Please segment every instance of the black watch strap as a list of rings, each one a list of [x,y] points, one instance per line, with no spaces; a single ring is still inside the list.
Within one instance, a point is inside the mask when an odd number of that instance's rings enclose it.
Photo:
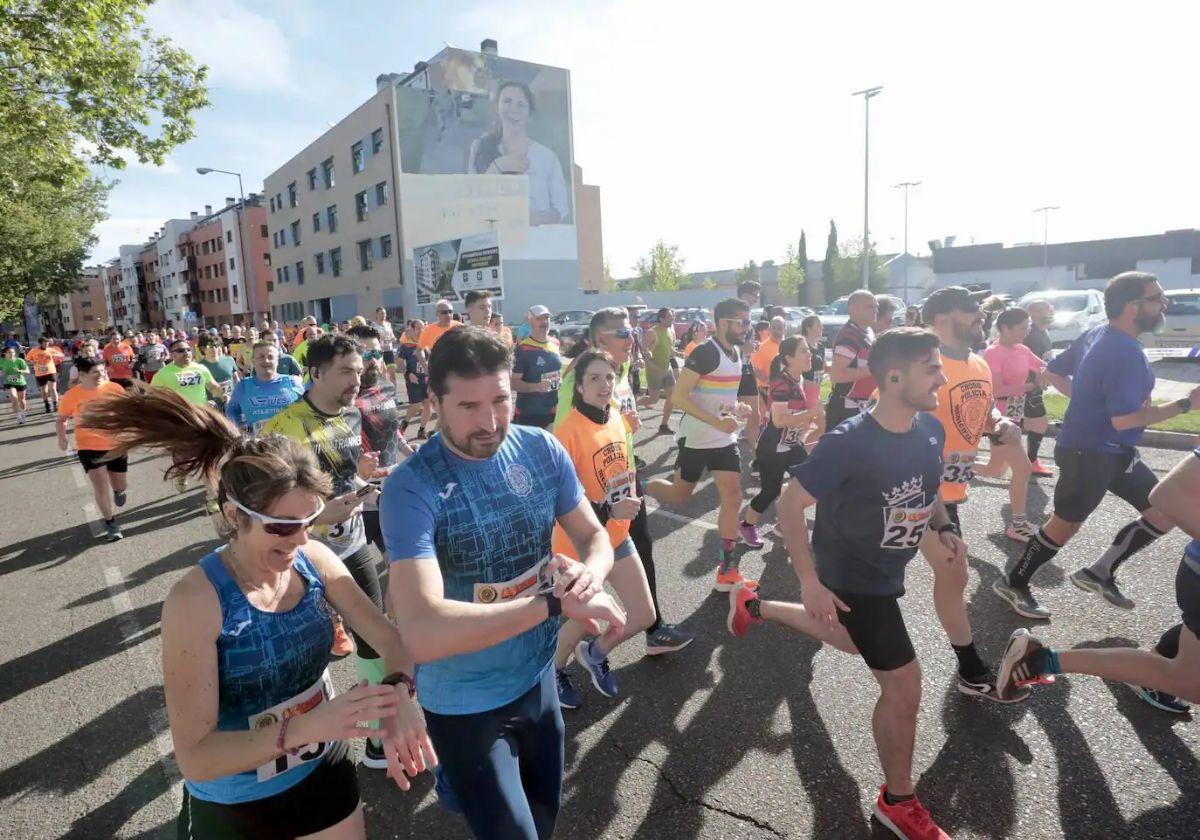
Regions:
[[[1176,401],[1175,400],[1175,405],[1180,409],[1181,413],[1187,413],[1192,410],[1190,397],[1183,397]]]
[[[546,601],[548,606],[549,614],[551,618],[560,616],[562,612],[562,607],[561,600],[551,592],[541,594]]]

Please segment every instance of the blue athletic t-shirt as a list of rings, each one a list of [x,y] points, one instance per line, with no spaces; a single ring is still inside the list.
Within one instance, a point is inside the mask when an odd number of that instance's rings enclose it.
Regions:
[[[262,382],[255,376],[244,378],[236,384],[226,406],[226,416],[240,427],[245,427],[256,433],[260,431],[263,424],[304,395],[304,388],[289,375],[278,375],[269,382]]]
[[[467,460],[449,451],[438,433],[385,479],[380,504],[380,522],[389,561],[436,558],[441,568],[445,599],[492,604],[528,595],[538,581],[538,569],[549,554],[555,520],[576,508],[585,496],[569,457],[557,439],[541,429],[512,425],[496,455],[484,460]],[[552,663],[557,641],[558,619],[548,619],[534,628],[485,649],[416,665],[420,702],[427,710],[442,714],[469,714],[495,709],[521,696],[539,681]]]
[[[1138,412],[1151,396],[1156,379],[1139,341],[1105,323],[1087,331],[1064,352],[1050,361],[1048,368],[1052,373],[1072,377],[1071,396],[1056,444],[1065,448],[1117,453],[1136,446],[1143,434],[1144,426],[1117,432],[1110,418]]]
[[[823,436],[805,463],[789,470],[809,494],[818,500],[812,544],[819,580],[832,590],[856,594],[902,596],[905,566],[915,554],[939,494],[945,433],[940,421],[930,414],[918,413],[909,431],[901,433],[888,432],[868,413],[851,418]]]
[[[555,338],[549,338],[544,342],[539,342],[530,335],[519,341],[514,348],[513,374],[526,383],[550,382],[549,392],[516,393],[516,416],[522,420],[554,417],[557,406],[563,366],[558,343]]]

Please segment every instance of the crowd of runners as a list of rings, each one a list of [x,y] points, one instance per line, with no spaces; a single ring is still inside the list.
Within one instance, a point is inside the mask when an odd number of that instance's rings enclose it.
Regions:
[[[0,363],[14,418],[26,423],[28,388],[56,418],[59,446],[78,454],[111,540],[120,540],[129,452],[143,447],[166,455],[176,488],[196,480],[205,490],[205,511],[224,542],[172,587],[162,613],[163,679],[175,755],[185,782],[180,838],[365,837],[351,738],[364,738],[363,764],[385,772],[404,791],[418,773],[433,771],[439,799],[481,838],[547,838],[553,833],[563,791],[565,710],[584,705],[586,684],[609,699],[621,691],[608,659],[619,645],[635,644],[651,656],[677,654],[694,640],[661,611],[647,501],[681,507],[710,473],[719,498],[712,589],[729,599],[728,629],[736,638],[769,621],[860,658],[880,685],[871,720],[883,778],[872,812],[898,838],[946,838],[915,794],[912,761],[922,689],[921,670],[899,606],[907,564],[919,551],[933,571],[932,604],[957,665],[957,689],[974,700],[1016,704],[1060,674],[1090,674],[1125,683],[1163,713],[1184,713],[1200,694],[1200,448],[1159,482],[1135,448],[1145,427],[1200,406],[1200,388],[1175,403],[1151,404],[1154,377],[1137,338],[1161,325],[1166,301],[1154,275],[1131,271],[1111,279],[1104,293],[1108,321],[1052,356],[1047,304],[986,314],[977,296],[960,286],[938,289],[894,327],[890,302],[862,290],[849,296],[849,322],[828,339],[814,315],[792,336],[782,315],[751,321],[762,288],[748,281],[678,341],[668,308],[644,334],[623,307],[597,310],[583,339],[565,351],[550,329],[550,310],[533,305],[516,331],[504,325],[488,292],[467,294],[462,311],[440,300],[433,321],[392,325],[385,310],[349,321],[106,334],[25,348],[10,335]],[[1024,622],[1051,617],[1035,596],[1036,573],[1075,535],[1110,492],[1137,512],[1098,559],[1069,576],[1087,594],[1078,609],[1135,609],[1116,581],[1127,560],[1176,526],[1192,537],[1175,578],[1181,620],[1150,649],[1059,649],[1020,626],[994,662],[977,648],[965,597],[969,571],[961,521],[972,517],[1020,550],[992,588]],[[741,574],[740,557],[782,540],[799,580],[802,602],[781,601]],[[634,445],[646,416],[674,438],[675,468],[654,476]],[[1049,386],[1070,398],[1048,469],[1039,458],[1048,422],[1042,391]],[[975,475],[1009,480],[1009,515],[967,502]],[[1027,486],[1039,476],[1054,479],[1053,516],[1039,524],[1026,516]],[[353,655],[358,684],[334,689],[328,669],[333,657]]]

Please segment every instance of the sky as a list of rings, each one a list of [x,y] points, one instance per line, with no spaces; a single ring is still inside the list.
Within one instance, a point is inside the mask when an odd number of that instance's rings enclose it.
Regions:
[[[234,178],[193,173],[199,165],[242,171],[247,192],[260,191],[263,178],[373,94],[378,73],[407,71],[448,44],[473,50],[488,36],[498,41],[500,55],[567,68],[571,74],[575,161],[601,192],[604,252],[615,276],[624,277],[659,238],[677,247],[689,271],[707,271],[782,258],[805,230],[810,259],[822,258],[831,218],[843,239],[862,235],[864,106],[856,90],[883,85],[870,110],[870,236],[882,253],[904,250],[905,213],[900,181],[921,181],[910,193],[908,248],[926,254],[929,240],[954,235],[958,244],[1042,242],[1044,205],[1058,205],[1049,218],[1050,242],[1157,233],[1200,225],[1194,34],[1200,24],[1200,6],[1152,1],[1105,10],[1095,3],[792,3],[743,0],[721,13],[678,0],[525,0],[503,3],[362,0],[336,4],[308,0],[157,0],[147,22],[209,66],[211,107],[196,118],[196,135],[157,169],[136,164],[107,176],[118,178],[92,262],[115,257],[119,244],[142,241],[165,221],[237,194]]]

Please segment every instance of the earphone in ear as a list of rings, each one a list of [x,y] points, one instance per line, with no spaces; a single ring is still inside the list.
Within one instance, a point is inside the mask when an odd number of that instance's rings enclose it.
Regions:
[[[891,383],[898,383],[899,381],[899,377],[894,375],[893,375],[889,377],[889,379]]]

